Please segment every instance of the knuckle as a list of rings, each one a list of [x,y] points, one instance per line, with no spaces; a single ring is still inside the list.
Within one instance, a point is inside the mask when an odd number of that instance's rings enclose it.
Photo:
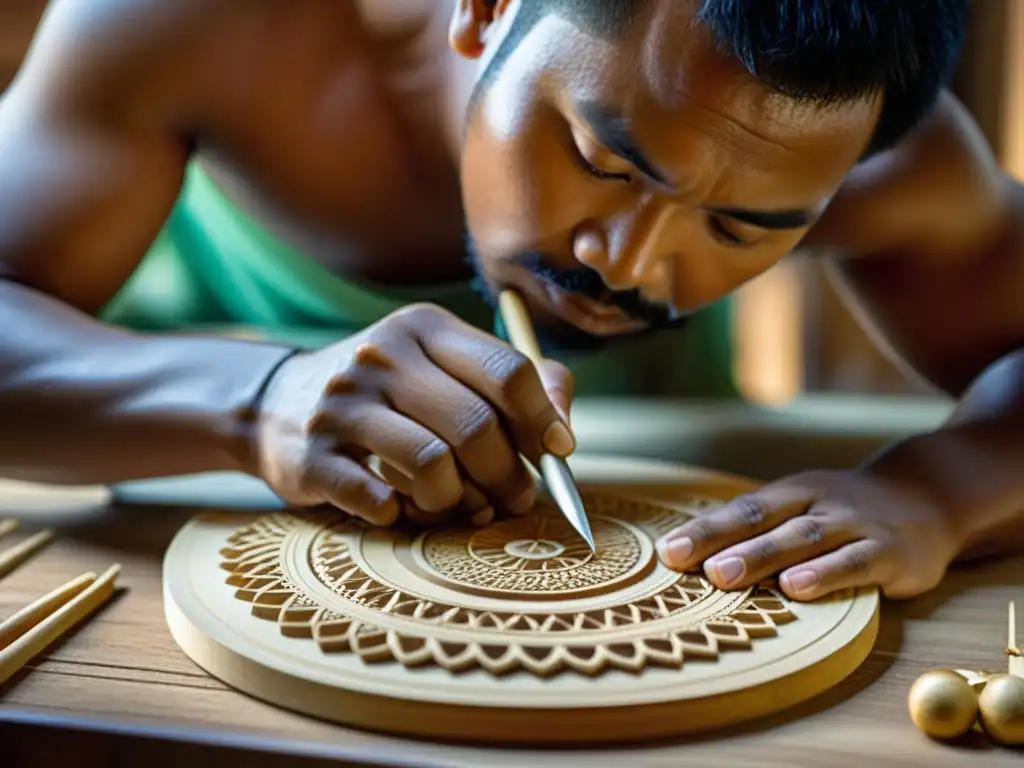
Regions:
[[[800,539],[809,543],[814,544],[821,542],[825,536],[825,527],[821,521],[813,517],[807,516],[803,516],[797,523],[797,534]]]
[[[708,519],[704,517],[697,517],[686,526],[686,534],[693,540],[695,544],[705,544],[714,539],[716,535],[716,531],[714,527]]]
[[[865,549],[858,547],[851,547],[843,551],[842,556],[842,568],[845,573],[860,575],[867,573],[871,568],[872,558]]]
[[[527,357],[516,351],[504,346],[499,346],[487,353],[481,361],[481,367],[485,374],[501,388],[506,395],[514,394],[517,389],[521,388],[533,371],[532,364]]]
[[[457,418],[455,426],[456,440],[456,447],[461,448],[494,434],[499,428],[499,420],[494,410],[482,400],[474,399],[466,408],[462,410]]]
[[[419,302],[404,307],[394,312],[382,321],[382,324],[396,324],[405,329],[419,331],[429,327],[444,319],[446,315],[445,311],[436,305],[424,302]]]
[[[427,473],[444,467],[452,458],[449,446],[439,438],[435,438],[421,445],[413,457],[412,462],[414,469],[419,473]]]
[[[330,409],[320,407],[308,418],[303,428],[305,434],[311,437],[319,437],[334,432],[337,426],[335,415]]]
[[[768,537],[761,537],[752,544],[753,554],[753,559],[758,562],[769,562],[778,556],[780,549],[777,543],[772,539]]]
[[[733,505],[735,515],[737,520],[744,525],[751,527],[756,527],[762,524],[767,516],[767,506],[761,499],[756,496],[742,496],[734,500]]]
[[[359,390],[364,378],[363,373],[365,366],[353,355],[346,359],[328,381],[325,387],[325,394],[332,397],[354,394]]]

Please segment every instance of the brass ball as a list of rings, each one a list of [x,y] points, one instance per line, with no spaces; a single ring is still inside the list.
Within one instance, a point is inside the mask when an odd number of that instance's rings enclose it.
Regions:
[[[988,681],[979,698],[980,721],[987,734],[995,741],[1008,746],[1024,745],[1024,679],[1009,675],[1000,675]]]
[[[969,731],[976,721],[978,710],[978,697],[964,678],[950,670],[935,670],[926,673],[917,679],[911,688],[908,698],[909,713],[914,724],[925,734],[936,739],[952,739],[963,735]]]

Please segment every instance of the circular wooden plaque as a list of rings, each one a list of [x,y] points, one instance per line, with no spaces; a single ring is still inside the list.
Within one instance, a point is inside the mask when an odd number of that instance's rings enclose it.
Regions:
[[[681,522],[752,487],[752,482],[693,469],[609,459],[579,458],[574,465],[599,549],[593,554],[546,501],[530,516],[499,521],[484,529],[453,527],[425,530],[373,529],[334,515],[296,512],[204,513],[186,525],[171,544],[164,562],[164,609],[174,639],[196,663],[232,687],[279,706],[352,726],[403,734],[473,741],[551,743],[620,741],[681,734],[718,727],[785,709],[836,685],[863,661],[875,641],[878,619],[878,590],[847,591],[811,604],[789,602],[771,582],[731,593],[716,589],[699,573],[678,574],[658,561],[653,542]],[[607,487],[608,477],[632,477],[625,487]]]

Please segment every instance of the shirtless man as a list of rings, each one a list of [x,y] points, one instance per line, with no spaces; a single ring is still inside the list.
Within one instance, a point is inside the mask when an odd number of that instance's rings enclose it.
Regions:
[[[83,483],[233,469],[262,478],[285,500],[298,505],[329,504],[378,524],[458,512],[480,521],[530,508],[534,490],[515,453],[571,453],[572,375],[553,360],[536,369],[490,332],[493,315],[463,296],[467,242],[484,296],[508,285],[523,291],[550,350],[591,347],[605,361],[657,329],[669,335],[796,248],[829,253],[836,276],[892,355],[960,403],[944,428],[905,440],[850,471],[806,474],[775,483],[666,535],[659,552],[673,568],[701,566],[720,587],[739,587],[774,572],[793,599],[809,599],[852,584],[877,583],[891,596],[911,596],[934,586],[952,561],[1022,530],[1024,438],[1024,190],[1000,171],[964,109],[943,89],[961,44],[968,0],[869,4],[848,0],[524,0],[316,0],[55,0],[0,115],[0,472],[25,479]],[[156,331],[206,323],[315,327],[342,339],[297,352],[289,345]],[[673,355],[653,360],[668,372]]]

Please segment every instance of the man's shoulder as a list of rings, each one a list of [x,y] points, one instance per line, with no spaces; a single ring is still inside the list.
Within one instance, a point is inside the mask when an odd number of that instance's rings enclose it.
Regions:
[[[945,91],[925,119],[895,147],[858,165],[850,173],[817,226],[809,233],[803,244],[812,248],[824,248],[850,255],[871,255],[885,252],[928,251],[953,253],[972,246],[990,230],[1007,193],[1007,179],[971,113],[950,93]]]
[[[18,76],[4,99],[69,114],[94,110],[114,117],[119,114],[135,116],[149,109],[158,120],[163,117],[161,105],[170,107],[210,77],[210,52],[216,44],[218,34],[248,4],[217,0],[61,0],[50,4],[42,18]]]

